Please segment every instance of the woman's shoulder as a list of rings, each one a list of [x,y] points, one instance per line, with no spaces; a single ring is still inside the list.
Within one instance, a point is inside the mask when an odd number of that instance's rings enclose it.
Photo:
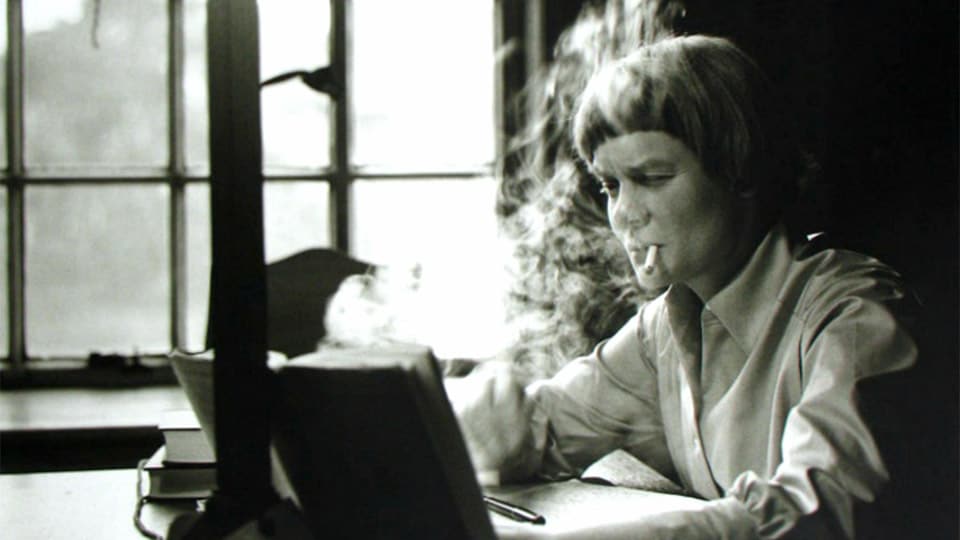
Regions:
[[[825,310],[829,310],[852,301],[874,303],[885,305],[902,304],[904,299],[913,300],[913,295],[901,274],[889,265],[875,257],[852,250],[812,242],[799,246],[794,252],[793,268],[789,278],[798,294],[796,306],[803,314]]]
[[[788,281],[793,283],[784,290],[795,289],[798,299],[793,307],[795,315],[802,319],[802,341],[804,350],[812,348],[815,343],[833,343],[836,347],[820,349],[845,354],[813,355],[810,359],[818,358],[835,367],[849,362],[861,374],[877,374],[908,367],[915,361],[915,348],[912,335],[920,305],[917,297],[897,271],[877,258],[853,250],[829,247],[815,251],[798,252]]]

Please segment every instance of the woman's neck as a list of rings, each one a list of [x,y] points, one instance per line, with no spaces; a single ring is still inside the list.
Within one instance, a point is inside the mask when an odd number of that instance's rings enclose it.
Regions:
[[[747,264],[762,241],[771,228],[768,224],[759,224],[756,219],[756,213],[748,210],[744,214],[740,229],[741,233],[737,235],[739,240],[727,256],[718,265],[716,271],[686,285],[706,304],[713,296],[732,282],[735,278]]]

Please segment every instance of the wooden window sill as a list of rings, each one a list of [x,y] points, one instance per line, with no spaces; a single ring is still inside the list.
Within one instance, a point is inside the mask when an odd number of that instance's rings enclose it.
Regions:
[[[167,385],[136,388],[43,388],[0,391],[0,473],[125,468],[134,467],[139,459],[147,456],[163,442],[156,425],[163,410],[189,408],[189,403],[179,386]]]

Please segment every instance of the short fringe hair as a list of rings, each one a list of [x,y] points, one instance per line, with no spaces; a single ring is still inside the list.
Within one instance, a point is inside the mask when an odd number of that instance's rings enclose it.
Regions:
[[[737,192],[752,192],[760,197],[769,220],[774,220],[795,199],[806,162],[797,144],[789,122],[771,84],[756,63],[728,39],[694,34],[690,36],[671,36],[641,47],[634,52],[604,66],[591,78],[580,99],[573,123],[573,139],[579,157],[589,166],[598,146],[608,139],[639,131],[661,131],[679,139],[699,158],[707,174]]]

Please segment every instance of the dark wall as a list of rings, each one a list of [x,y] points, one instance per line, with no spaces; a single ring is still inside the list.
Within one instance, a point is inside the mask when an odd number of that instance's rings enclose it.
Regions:
[[[922,307],[914,333],[920,348],[920,360],[911,391],[902,396],[902,408],[912,412],[914,447],[901,474],[912,475],[913,509],[918,517],[912,538],[957,538],[958,386],[958,274],[957,65],[957,5],[945,2],[882,2],[868,11],[838,2],[834,10],[834,52],[825,120],[824,176],[835,192],[829,225],[842,244],[875,255],[900,270],[919,295]]]

